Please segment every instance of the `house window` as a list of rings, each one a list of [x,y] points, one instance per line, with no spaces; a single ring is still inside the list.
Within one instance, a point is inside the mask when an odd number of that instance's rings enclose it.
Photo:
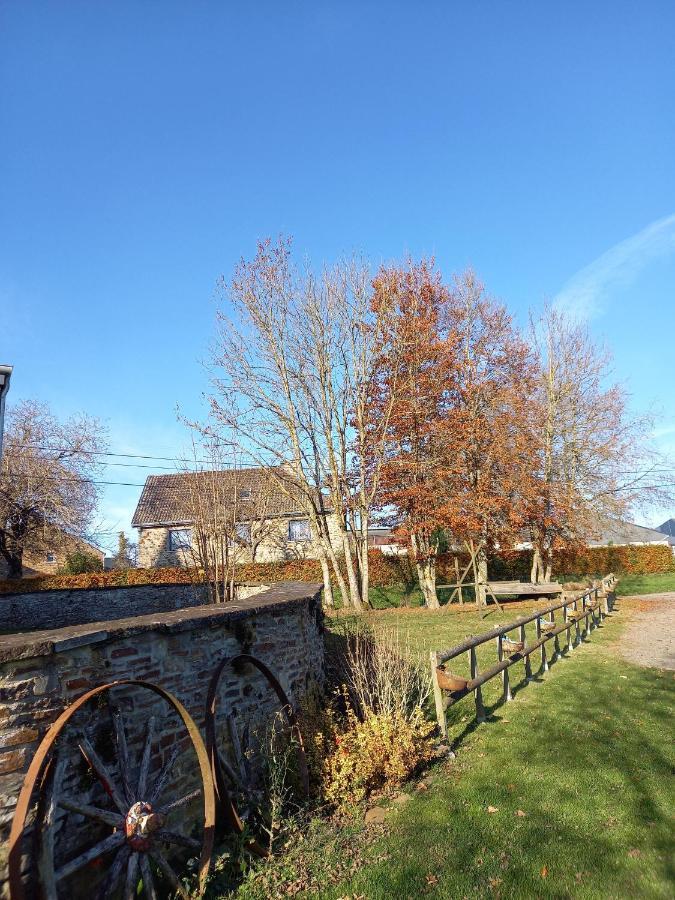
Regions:
[[[46,560],[48,563],[52,563],[55,561],[55,557],[53,553],[48,552],[46,555]]]
[[[311,540],[311,534],[309,520],[289,520],[288,535],[288,540],[294,542]]]
[[[235,533],[238,542],[247,545],[251,545],[251,525],[248,523],[238,523],[235,527]]]
[[[237,492],[238,499],[251,499],[251,491],[248,489],[239,489]]]
[[[184,550],[190,550],[192,545],[192,529],[188,528],[182,529],[171,529],[169,532],[169,550],[173,551]]]

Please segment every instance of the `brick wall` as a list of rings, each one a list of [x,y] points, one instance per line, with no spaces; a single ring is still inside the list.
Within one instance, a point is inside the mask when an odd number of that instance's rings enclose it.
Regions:
[[[260,657],[274,672],[293,702],[297,703],[312,683],[323,680],[323,634],[319,584],[285,583],[251,598],[217,606],[211,605],[28,634],[0,636],[0,837],[5,848],[16,800],[26,770],[45,731],[66,706],[91,687],[122,678],[148,680],[172,692],[187,708],[203,734],[206,694],[211,673],[221,659],[245,652]],[[140,759],[146,725],[152,714],[158,722],[151,763],[155,776],[179,740],[185,746],[178,759],[166,799],[183,796],[198,785],[198,769],[179,721],[159,698],[138,687],[116,688],[114,701],[123,711],[132,761]],[[232,717],[241,733],[256,734],[279,707],[262,676],[251,667],[235,673],[228,665],[221,681],[217,722],[218,739],[225,750],[229,744],[227,716]],[[64,745],[69,761],[65,791],[80,802],[106,805],[97,781],[85,777],[75,744]],[[79,816],[61,811],[58,818],[57,851],[69,856],[91,838],[91,825]],[[89,733],[92,743],[111,748],[108,712],[104,704],[91,703],[75,723]]]

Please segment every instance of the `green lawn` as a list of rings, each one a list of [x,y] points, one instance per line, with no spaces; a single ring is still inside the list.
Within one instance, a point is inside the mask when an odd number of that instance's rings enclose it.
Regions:
[[[406,803],[393,804],[385,824],[366,829],[360,817],[340,825],[318,819],[291,840],[286,854],[253,870],[235,895],[240,898],[287,896],[334,898],[497,897],[673,897],[673,767],[675,760],[672,738],[674,686],[672,674],[630,666],[617,656],[617,644],[624,621],[619,600],[616,613],[581,646],[536,682],[522,687],[522,664],[512,668],[513,703],[494,706],[487,724],[475,727],[471,697],[454,706],[450,731],[458,757],[438,765],[424,776],[425,791],[408,786]],[[495,612],[482,624],[474,612],[413,612],[371,614],[380,627],[402,629],[420,650],[450,643],[476,630],[486,630],[503,617]],[[486,701],[498,700],[496,688]]]
[[[675,591],[675,572],[670,573],[647,575],[622,575],[617,586],[617,595],[622,596],[639,595]]]

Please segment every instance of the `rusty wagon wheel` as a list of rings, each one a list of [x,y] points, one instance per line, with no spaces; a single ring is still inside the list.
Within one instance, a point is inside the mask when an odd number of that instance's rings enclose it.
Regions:
[[[18,798],[9,840],[9,875],[11,900],[25,900],[23,852],[26,826],[32,826],[34,855],[28,875],[38,881],[41,895],[45,900],[83,896],[102,900],[118,896],[128,900],[138,896],[142,881],[142,895],[151,900],[159,897],[158,888],[189,898],[174,868],[176,853],[196,857],[201,894],[204,890],[211,859],[215,821],[215,792],[207,753],[198,729],[186,709],[174,696],[155,684],[138,680],[124,679],[102,685],[82,695],[59,716],[42,740],[29,767]],[[134,755],[120,707],[110,705],[113,690],[135,688],[154,693],[169,706],[161,721],[176,717],[188,735],[174,739],[172,749],[157,746],[154,715],[143,721],[144,731],[135,728],[139,753]],[[201,786],[180,796],[172,779],[182,743],[197,756]],[[107,704],[110,715],[107,746],[96,749],[87,729],[75,728],[79,712],[93,699],[99,708],[93,712],[100,727],[101,707]],[[199,806],[204,812],[194,813],[201,833],[201,840],[178,829],[176,813],[185,816]],[[79,826],[85,833],[74,852],[62,846]],[[71,796],[73,784],[77,790],[84,784],[85,796]],[[37,806],[32,802],[37,789]]]
[[[205,719],[206,743],[212,770],[218,807],[218,819],[233,832],[241,835],[249,824],[241,807],[249,801],[254,790],[247,769],[245,746],[238,732],[236,721],[230,716],[227,721],[229,742],[234,752],[232,756],[226,752],[223,740],[219,740],[216,722],[218,707],[218,691],[222,675],[228,666],[238,673],[248,664],[259,670],[280,703],[280,713],[287,727],[295,749],[296,765],[302,793],[306,799],[309,794],[309,778],[306,756],[299,721],[290,701],[277,678],[261,660],[249,654],[240,654],[233,657],[225,657],[214,670],[208,690]],[[268,851],[253,837],[248,844],[249,849],[261,856],[268,856]]]

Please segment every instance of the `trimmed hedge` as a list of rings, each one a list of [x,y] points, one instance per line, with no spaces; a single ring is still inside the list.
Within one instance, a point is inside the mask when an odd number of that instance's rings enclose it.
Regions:
[[[619,574],[653,574],[675,572],[675,560],[668,546],[613,546],[601,548],[590,548],[557,554],[553,573],[564,573],[569,576],[602,575],[612,572]],[[28,592],[57,589],[79,589],[147,584],[191,583],[202,580],[195,569],[179,567],[119,570],[71,575],[49,575],[16,580],[0,581],[0,594]],[[236,580],[241,582],[266,583],[281,581],[322,581],[321,567],[317,560],[299,559],[282,562],[244,564],[237,567]],[[414,564],[408,556],[386,556],[377,549],[368,552],[371,587],[415,586],[417,581]],[[489,562],[489,576],[496,580],[529,580],[531,551],[506,551],[492,557]],[[437,583],[455,583],[454,554],[443,554],[438,558]],[[460,572],[468,564],[469,556],[459,554]],[[471,573],[466,580],[472,581]]]

